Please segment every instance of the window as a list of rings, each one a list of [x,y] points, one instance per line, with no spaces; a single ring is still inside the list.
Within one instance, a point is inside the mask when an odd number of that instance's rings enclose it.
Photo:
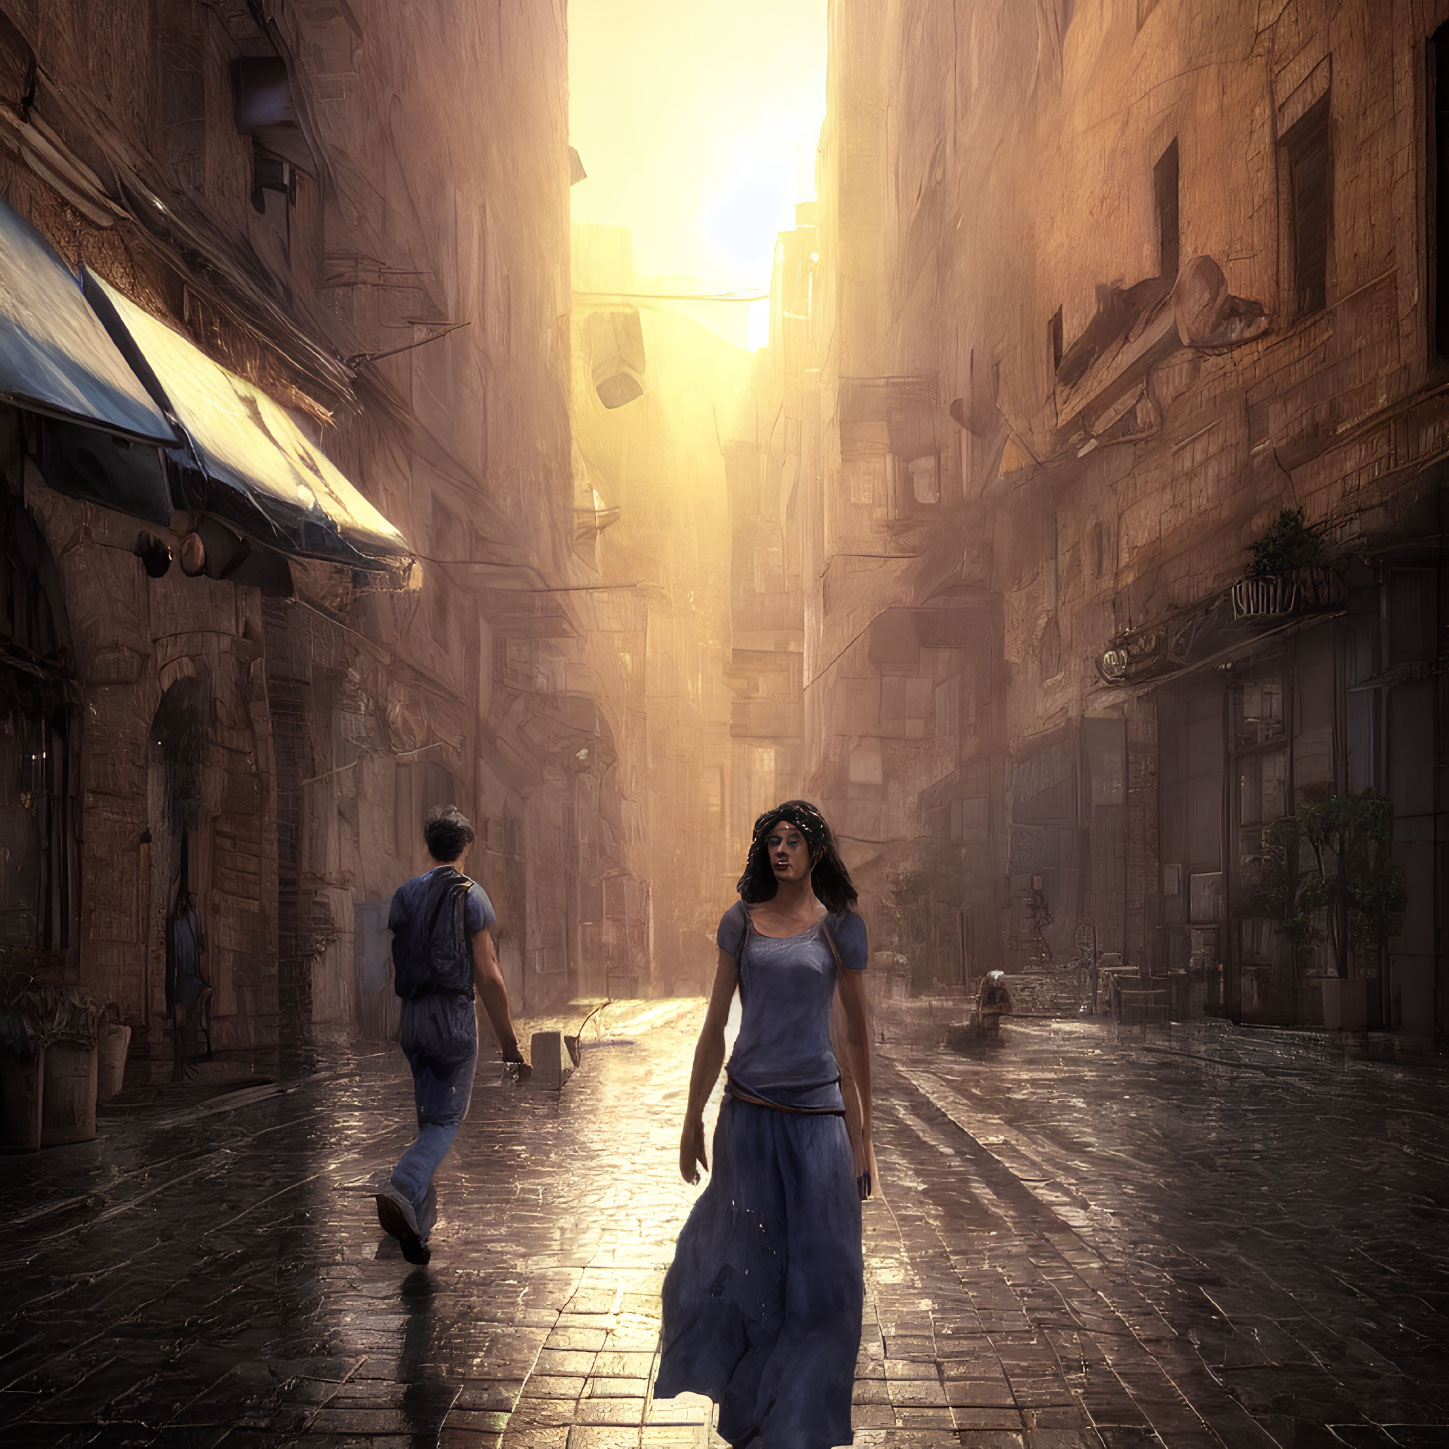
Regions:
[[[852,785],[879,787],[883,785],[884,775],[881,743],[879,738],[861,738],[850,747],[847,771],[848,782]]]
[[[1048,323],[1048,341],[1053,373],[1060,367],[1063,353],[1063,321],[1062,310],[1059,306]]]
[[[568,677],[568,659],[563,646],[557,640],[539,641],[534,675],[534,688],[537,693],[545,695],[561,695],[567,691]]]
[[[1449,23],[1438,29],[1429,41],[1427,85],[1429,129],[1427,155],[1429,194],[1426,214],[1430,233],[1427,245],[1430,341],[1433,353],[1439,357],[1449,357]]]
[[[843,468],[847,479],[849,498],[852,505],[875,508],[889,492],[889,455],[883,455],[873,459],[862,459],[853,461]]]
[[[935,504],[940,502],[940,491],[938,457],[932,454],[909,461],[908,468],[913,498],[917,504]]]
[[[478,713],[480,719],[486,719],[491,707],[494,678],[494,642],[491,621],[480,612],[475,616],[478,620],[479,634]]]
[[[988,798],[983,796],[954,798],[951,803],[951,840],[958,843],[977,839],[986,832],[988,821]]]
[[[75,697],[66,659],[70,648],[63,597],[53,556],[31,514],[16,500],[0,498],[0,635],[15,648],[7,651],[7,667],[0,666],[0,845],[6,860],[0,875],[0,954],[12,949],[23,962],[34,952],[67,951],[74,946],[78,918],[80,786],[77,764],[78,722],[68,701]],[[191,729],[192,743],[199,743],[197,729]]]
[[[1175,137],[1154,166],[1154,189],[1159,251],[1159,275],[1166,278],[1175,278],[1179,269],[1180,251],[1179,202],[1179,143]]]
[[[1329,238],[1331,223],[1332,180],[1332,149],[1329,96],[1325,94],[1284,135],[1281,142],[1285,163],[1290,231],[1288,239],[1297,317],[1308,317],[1326,307]]]
[[[953,676],[935,686],[935,736],[938,744],[954,749],[959,739],[961,727],[961,713],[960,708],[961,682],[958,676]]]
[[[530,690],[534,684],[536,651],[535,642],[528,638],[513,637],[506,640],[503,651],[503,682],[516,689]]]

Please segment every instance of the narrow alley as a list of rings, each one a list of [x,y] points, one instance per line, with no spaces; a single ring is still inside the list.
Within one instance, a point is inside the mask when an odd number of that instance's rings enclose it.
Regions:
[[[1449,0],[0,0],[0,1449],[948,1449],[1449,1449]],[[686,1182],[729,1093],[712,1193]]]

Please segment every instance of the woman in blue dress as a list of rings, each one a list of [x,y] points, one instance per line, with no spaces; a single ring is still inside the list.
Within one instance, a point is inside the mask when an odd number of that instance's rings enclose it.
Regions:
[[[862,1317],[861,1201],[872,1191],[869,1040],[862,978],[867,956],[866,927],[853,909],[857,894],[824,819],[808,801],[788,801],[758,817],[737,903],[720,920],[718,968],[695,1056],[680,1152],[681,1173],[691,1183],[708,1167],[702,1114],[724,1059],[726,1022],[736,988],[741,995],[741,1022],[715,1132],[713,1176],[684,1227],[663,1290],[663,1351],[654,1394],[705,1393],[719,1404],[719,1433],[736,1449],[828,1449],[852,1443],[850,1412]],[[832,1005],[838,999],[840,1058],[831,1044]]]

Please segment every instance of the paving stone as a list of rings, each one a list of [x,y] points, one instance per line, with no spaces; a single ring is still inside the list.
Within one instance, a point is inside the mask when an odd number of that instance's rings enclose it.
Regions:
[[[437,1441],[438,1449],[499,1449],[502,1443],[502,1434],[452,1428],[445,1425]]]
[[[1018,1401],[1010,1386],[1003,1380],[951,1379],[944,1384],[946,1402],[953,1407],[1015,1407]]]
[[[545,1349],[540,1352],[536,1364],[536,1372],[543,1375],[587,1375],[593,1367],[596,1355],[592,1352]]]
[[[448,1414],[443,1428],[452,1431],[478,1433],[501,1433],[509,1426],[510,1414],[496,1411],[454,1410]]]
[[[599,1377],[595,1376],[587,1380],[587,1394],[591,1397],[645,1397],[649,1386],[649,1380],[642,1378],[629,1378]]]
[[[930,1380],[918,1379],[888,1381],[888,1399],[895,1406],[946,1405],[945,1393],[940,1381],[933,1376]]]
[[[549,1372],[532,1374],[527,1381],[527,1393],[532,1398],[563,1399],[576,1399],[582,1396],[591,1380],[583,1374],[561,1375]]]

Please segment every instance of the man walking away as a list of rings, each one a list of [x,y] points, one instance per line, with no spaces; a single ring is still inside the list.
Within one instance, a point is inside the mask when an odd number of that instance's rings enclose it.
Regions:
[[[423,830],[428,850],[437,865],[396,890],[390,912],[395,990],[402,1000],[399,1042],[413,1072],[419,1136],[397,1164],[386,1187],[375,1198],[382,1229],[399,1240],[406,1261],[422,1264],[429,1261],[428,1238],[436,1218],[436,1192],[431,1181],[466,1115],[471,1095],[478,1046],[474,992],[482,999],[504,1060],[528,1069],[518,1045],[492,935],[496,915],[485,891],[462,872],[475,833],[472,824],[452,805],[430,811]]]

